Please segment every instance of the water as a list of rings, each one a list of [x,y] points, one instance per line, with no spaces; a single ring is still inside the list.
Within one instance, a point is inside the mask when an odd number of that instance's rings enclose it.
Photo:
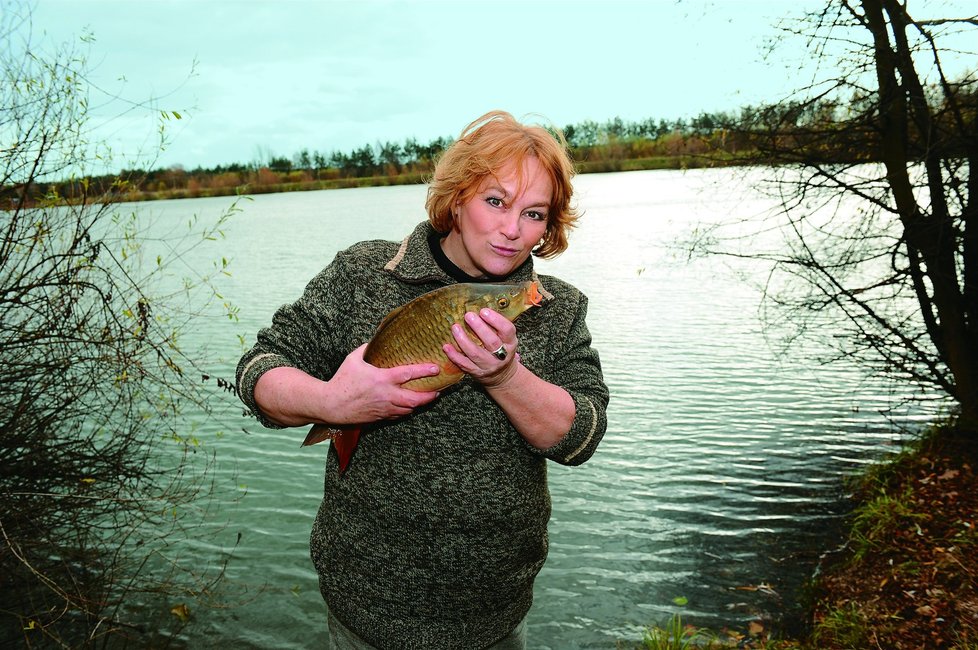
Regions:
[[[529,624],[530,648],[615,648],[616,642],[637,643],[645,626],[678,612],[697,625],[743,629],[753,619],[778,628],[797,616],[800,590],[823,550],[840,542],[834,531],[844,508],[842,478],[891,449],[898,439],[891,422],[879,414],[905,397],[847,367],[819,367],[800,352],[782,359],[775,354],[758,318],[759,296],[740,277],[765,270],[714,258],[687,262],[670,245],[697,223],[761,214],[769,207],[760,196],[746,196],[735,172],[702,170],[585,175],[575,181],[584,215],[565,255],[537,267],[573,283],[590,296],[589,323],[612,396],[607,434],[595,457],[579,468],[550,467],[553,506],[550,556],[538,579]],[[192,643],[261,648],[306,648],[324,642],[324,608],[308,555],[308,535],[321,493],[324,447],[299,449],[304,430],[268,431],[241,416],[239,406],[228,397],[221,419],[200,431],[206,448],[216,451],[220,501],[206,539],[189,546],[193,561],[213,564],[242,537],[227,568],[230,581],[255,586],[234,608],[198,611],[186,634]],[[233,275],[220,285],[222,293],[240,308],[240,323],[216,315],[197,324],[183,345],[207,347],[213,376],[232,379],[242,334],[248,346],[279,305],[297,298],[307,281],[349,243],[368,238],[401,239],[423,217],[424,187],[407,186],[259,196],[245,202],[221,241],[190,265],[229,257]],[[138,207],[173,223],[195,213],[206,223],[231,203],[227,198],[163,202]],[[926,416],[897,410],[888,416],[910,426]]]

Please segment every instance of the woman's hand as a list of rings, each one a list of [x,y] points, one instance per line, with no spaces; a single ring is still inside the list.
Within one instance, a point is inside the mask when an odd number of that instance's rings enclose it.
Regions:
[[[459,324],[454,324],[452,330],[457,348],[447,343],[443,348],[449,359],[483,386],[488,394],[504,412],[511,423],[528,443],[539,449],[547,449],[558,443],[570,429],[574,419],[576,407],[569,393],[564,389],[541,379],[520,363],[517,347],[516,327],[513,323],[493,310],[484,309],[477,313],[465,313],[465,322],[477,336],[482,345],[472,340]],[[501,347],[505,353],[500,359],[493,353]]]
[[[254,397],[259,407],[266,416],[284,426],[302,426],[308,424],[325,424],[336,426],[367,423],[406,416],[419,407],[435,399],[439,393],[434,391],[418,392],[402,386],[406,381],[438,374],[439,370],[435,364],[414,364],[385,369],[376,367],[363,360],[366,345],[362,345],[347,355],[340,367],[329,381],[323,381],[295,368],[287,367],[273,368],[260,377],[255,387]]]
[[[364,361],[365,344],[350,352],[328,383],[335,384],[337,395],[343,404],[332,407],[332,417],[341,417],[342,421],[332,420],[333,424],[365,423],[408,416],[416,409],[434,400],[438,395],[437,391],[417,391],[402,387],[404,383],[415,379],[437,375],[440,371],[437,365],[429,363],[405,365],[392,368],[378,368]]]
[[[519,356],[516,352],[518,342],[515,325],[499,313],[490,309],[484,309],[479,312],[467,312],[464,317],[465,321],[481,342],[481,346],[471,339],[462,325],[456,323],[452,327],[452,332],[456,345],[444,344],[443,349],[449,359],[464,372],[486,387],[496,387],[504,385],[513,377],[519,364]],[[499,350],[499,357],[494,353]]]

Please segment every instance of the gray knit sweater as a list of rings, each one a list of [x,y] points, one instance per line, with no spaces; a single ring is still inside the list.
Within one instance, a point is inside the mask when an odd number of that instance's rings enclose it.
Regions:
[[[311,553],[328,607],[346,626],[377,648],[424,649],[487,647],[510,632],[531,607],[533,581],[545,561],[548,547],[547,526],[551,508],[545,460],[575,466],[591,457],[605,431],[608,394],[585,321],[587,299],[575,288],[551,276],[538,277],[549,299],[516,320],[521,362],[540,377],[568,390],[577,410],[571,430],[556,446],[540,451],[527,444],[481,387],[469,378],[446,390],[436,401],[405,419],[366,426],[346,474],[339,476],[335,450],[328,451],[325,472],[325,494],[311,533]],[[259,375],[276,366],[294,366],[327,380],[349,352],[369,339],[384,314],[423,293],[454,281],[436,265],[426,240],[432,229],[425,221],[401,243],[369,240],[345,250],[309,283],[299,301],[280,308],[238,365],[237,383],[242,400],[265,426],[275,427],[255,405],[253,393]],[[516,282],[535,277],[531,258],[506,280]],[[317,453],[317,447],[296,453]]]

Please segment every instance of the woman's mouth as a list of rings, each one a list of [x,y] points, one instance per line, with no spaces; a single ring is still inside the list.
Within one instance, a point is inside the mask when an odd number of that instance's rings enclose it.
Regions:
[[[490,245],[493,251],[500,256],[509,257],[515,256],[519,251],[515,249],[509,247],[491,244]]]

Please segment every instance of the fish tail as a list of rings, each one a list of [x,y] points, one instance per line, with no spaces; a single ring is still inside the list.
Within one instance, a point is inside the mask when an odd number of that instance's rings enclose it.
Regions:
[[[312,426],[301,446],[309,446],[329,439],[337,451],[339,462],[339,473],[343,475],[351,459],[358,442],[361,431],[360,427],[355,427],[339,429],[321,424]]]
[[[339,472],[341,476],[344,473],[350,461],[359,440],[361,429],[358,427],[344,430],[331,441],[337,451],[339,462]]]

